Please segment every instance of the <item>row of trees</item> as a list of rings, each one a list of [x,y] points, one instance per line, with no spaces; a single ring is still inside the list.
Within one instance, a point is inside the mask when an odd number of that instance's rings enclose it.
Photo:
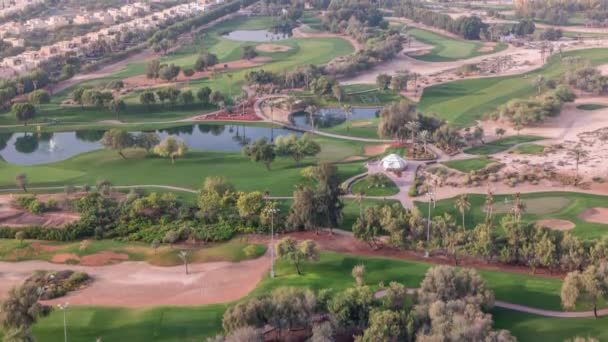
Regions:
[[[445,30],[463,37],[464,39],[477,40],[481,38],[483,33],[487,30],[488,25],[483,23],[479,17],[473,16],[464,16],[454,19],[448,15],[424,8],[424,5],[412,2],[406,2],[395,10],[395,14],[412,20],[430,26]]]
[[[181,157],[187,153],[188,147],[183,141],[170,135],[161,141],[157,133],[149,132],[144,132],[134,135],[124,130],[118,129],[110,129],[102,135],[101,144],[105,147],[116,151],[123,159],[127,159],[122,150],[129,148],[142,148],[148,153],[152,152],[157,155],[163,157],[169,157],[174,165],[176,158]]]
[[[497,226],[494,222],[494,198],[489,192],[484,203],[485,221],[467,230],[465,216],[470,209],[471,204],[467,195],[461,195],[454,204],[455,210],[462,216],[460,221],[447,212],[433,218],[427,217],[417,210],[404,209],[399,204],[370,207],[361,213],[353,227],[355,237],[375,247],[379,246],[378,239],[380,235],[388,234],[390,246],[407,249],[424,249],[449,256],[457,264],[460,258],[467,256],[482,259],[488,262],[500,262],[505,264],[526,266],[532,269],[543,268],[552,272],[557,270],[566,271],[582,270],[590,265],[608,261],[608,238],[590,242],[581,240],[567,232],[553,230],[528,222],[523,222],[522,217],[526,209],[525,202],[516,194],[511,201],[511,212],[502,218]],[[498,234],[499,229],[505,234]]]
[[[493,330],[491,315],[484,312],[493,306],[493,295],[476,271],[468,269],[458,269],[438,265],[429,269],[415,294],[411,294],[403,284],[392,282],[387,286],[381,286],[382,295],[378,296],[365,281],[365,269],[361,264],[353,269],[352,274],[357,284],[340,292],[324,289],[315,294],[311,291],[292,288],[278,288],[271,293],[253,298],[229,308],[222,317],[225,335],[220,335],[208,340],[209,342],[232,341],[264,341],[263,328],[269,326],[275,329],[273,335],[279,340],[290,340],[292,331],[302,332],[313,341],[334,341],[352,337],[359,342],[392,341],[460,341],[464,340],[505,342],[516,340],[507,330]]]
[[[248,157],[255,162],[261,162],[269,169],[277,156],[287,156],[292,158],[298,165],[304,158],[316,156],[321,151],[321,147],[317,142],[313,140],[311,135],[305,134],[300,137],[294,134],[280,136],[273,142],[268,141],[268,139],[264,137],[257,140],[252,144],[244,146],[242,150],[243,155]]]
[[[157,88],[155,91],[149,90],[142,92],[139,97],[139,102],[149,108],[158,101],[163,107],[167,101],[173,106],[179,103],[188,106],[194,103],[197,98],[203,106],[211,104],[218,106],[220,106],[224,103],[225,99],[224,95],[218,91],[213,91],[208,87],[201,87],[195,94],[190,90],[182,91],[174,87]]]

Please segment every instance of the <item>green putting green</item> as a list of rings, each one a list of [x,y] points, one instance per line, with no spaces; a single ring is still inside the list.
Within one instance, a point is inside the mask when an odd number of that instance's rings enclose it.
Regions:
[[[481,157],[477,158],[465,159],[448,161],[441,163],[450,168],[457,170],[461,172],[467,173],[471,171],[476,171],[482,169],[488,165],[494,163],[493,159],[486,157]]]
[[[517,135],[504,138],[498,139],[494,141],[483,144],[466,149],[464,152],[468,154],[487,155],[505,151],[514,146],[521,143],[536,141],[544,139],[543,137],[528,135]]]
[[[503,43],[500,43],[488,50],[483,50],[484,44],[478,41],[459,39],[453,38],[422,29],[416,28],[407,31],[411,36],[420,42],[434,46],[429,53],[413,57],[417,59],[430,62],[440,62],[466,59],[486,54],[500,51],[506,49],[507,45]]]
[[[529,155],[542,154],[545,150],[545,146],[536,144],[524,144],[515,148],[512,152],[518,154],[531,154]]]
[[[493,111],[499,106],[512,99],[529,97],[536,93],[532,81],[537,75],[542,75],[547,79],[555,79],[560,77],[565,71],[559,55],[554,55],[544,67],[535,71],[522,75],[460,80],[433,86],[425,89],[418,107],[424,113],[437,113],[439,117],[445,119],[452,125],[458,127],[463,127],[472,125],[484,115]],[[580,57],[588,60],[593,65],[608,63],[608,49],[602,48],[596,48],[563,53],[563,57]]]

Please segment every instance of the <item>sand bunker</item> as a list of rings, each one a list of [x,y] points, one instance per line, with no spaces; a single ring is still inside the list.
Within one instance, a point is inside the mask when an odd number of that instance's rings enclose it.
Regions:
[[[591,208],[587,209],[580,214],[581,219],[586,220],[584,221],[603,224],[608,224],[608,208],[601,208],[597,207],[595,208]]]
[[[260,51],[261,52],[285,52],[291,50],[290,46],[276,44],[264,43],[266,44],[261,44],[256,46],[256,50]]]
[[[364,147],[364,155],[368,156],[372,156],[377,155],[384,153],[387,148],[390,147],[390,144],[383,144],[381,145],[369,145]]]
[[[495,49],[496,45],[496,43],[490,42],[485,42],[478,50],[478,52],[483,53],[491,52]]]
[[[547,227],[554,230],[565,231],[575,228],[575,224],[572,222],[567,220],[555,219],[542,219],[536,221],[537,224],[544,227]]]

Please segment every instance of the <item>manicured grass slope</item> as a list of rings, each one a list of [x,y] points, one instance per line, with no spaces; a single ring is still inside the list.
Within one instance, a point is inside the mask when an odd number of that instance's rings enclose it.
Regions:
[[[424,113],[437,113],[441,118],[445,119],[452,125],[458,127],[470,126],[485,114],[491,112],[501,105],[514,98],[526,98],[536,93],[531,81],[538,75],[542,75],[547,79],[556,79],[565,72],[565,67],[561,64],[560,55],[552,56],[549,63],[541,69],[522,75],[462,80],[433,86],[425,89],[418,108]],[[564,57],[577,56],[589,60],[593,66],[608,62],[608,49],[597,48],[563,53]]]
[[[488,143],[475,146],[465,150],[464,152],[470,154],[476,154],[487,155],[505,151],[514,146],[521,143],[536,141],[544,139],[544,138],[536,136],[528,135],[517,135],[499,139]]]
[[[389,196],[396,195],[399,191],[398,187],[386,176],[382,174],[381,178],[382,177],[386,183],[384,186],[376,187],[377,186],[372,187],[371,183],[367,177],[360,180],[354,183],[352,187],[352,193],[356,194],[361,193],[367,196]]]
[[[166,307],[150,309],[126,309],[87,307],[71,307],[68,312],[68,327],[71,341],[89,341],[101,336],[105,340],[153,341],[199,341],[204,337],[213,335],[221,330],[221,318],[226,306],[220,305],[213,305],[194,308],[178,308]],[[273,289],[282,286],[308,287],[313,289],[330,288],[337,292],[355,284],[350,274],[353,266],[363,264],[366,268],[366,283],[374,286],[381,282],[399,281],[410,287],[418,286],[430,264],[425,263],[383,258],[361,257],[342,254],[325,252],[318,263],[304,265],[302,277],[296,274],[293,266],[282,261],[277,263],[277,277],[273,280],[265,278],[252,295],[267,293]],[[497,299],[526,305],[555,310],[560,310],[559,290],[562,284],[559,279],[539,277],[525,274],[493,271],[480,271],[481,275],[495,293]],[[549,319],[525,320],[515,318],[528,315],[495,309],[497,326],[509,329],[513,326],[516,336],[528,336],[537,324],[540,329],[537,337],[556,336],[547,328],[558,321]],[[58,341],[63,337],[61,312],[55,311],[50,317],[42,319],[34,330],[39,340]],[[559,332],[564,336],[570,336],[586,327],[593,328],[599,325],[592,319],[579,319],[576,324],[563,325]],[[600,333],[595,328],[588,333],[592,336]]]
[[[422,29],[415,28],[407,31],[411,36],[420,42],[435,46],[428,54],[413,57],[422,61],[437,62],[451,61],[471,58],[477,56],[502,50],[506,48],[506,44],[498,44],[493,50],[484,53],[478,50],[484,46],[481,42],[461,39],[457,39],[438,34],[434,32]]]
[[[83,154],[67,160],[51,164],[30,166],[25,166],[0,163],[0,187],[15,188],[15,175],[22,172],[27,174],[30,186],[62,186],[66,184],[81,185],[85,184],[94,185],[98,179],[107,179],[115,185],[148,185],[153,184],[168,185],[198,189],[206,177],[220,175],[243,191],[270,191],[271,195],[291,195],[295,185],[305,181],[301,173],[304,168],[313,164],[319,159],[307,159],[298,166],[289,158],[277,158],[268,171],[262,163],[255,163],[237,153],[199,152],[191,152],[171,165],[170,160],[153,156],[145,156],[143,151],[127,151],[128,159],[124,160],[116,152],[102,150]],[[363,171],[362,162],[338,164],[339,176],[343,180]],[[350,147],[346,146],[345,152],[350,154]]]
[[[479,170],[492,163],[494,163],[492,159],[485,157],[478,157],[480,158],[462,159],[443,162],[444,165],[450,168],[466,173],[473,171]]]

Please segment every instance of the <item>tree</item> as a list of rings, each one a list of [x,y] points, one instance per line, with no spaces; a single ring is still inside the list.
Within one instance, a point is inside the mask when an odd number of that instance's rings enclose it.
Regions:
[[[140,132],[135,138],[136,143],[137,147],[142,148],[146,151],[148,155],[152,149],[157,145],[160,143],[160,138],[158,134],[153,132]]]
[[[514,193],[512,200],[511,212],[514,216],[517,222],[521,222],[521,217],[526,210],[526,206],[524,201],[522,200],[521,195],[519,192],[515,194]]]
[[[36,322],[38,318],[49,314],[51,308],[39,303],[40,295],[38,287],[31,285],[23,285],[23,286],[11,288],[5,300],[0,305],[0,313],[2,317],[2,323],[5,334],[5,338],[13,336],[15,341],[33,341],[34,339],[31,333],[31,327]]]
[[[379,74],[376,78],[376,83],[377,87],[381,90],[385,90],[388,89],[388,88],[391,83],[392,78],[390,75],[384,74]]]
[[[250,45],[245,45],[241,47],[241,58],[243,59],[250,60],[258,56],[258,54],[254,46]]]
[[[33,104],[48,104],[50,101],[50,96],[48,92],[46,90],[42,89],[37,89],[39,90],[35,90],[28,95],[28,101]]]
[[[368,207],[365,211],[364,216],[358,217],[352,228],[353,233],[354,237],[362,241],[367,242],[371,247],[378,248],[377,239],[381,234],[383,230],[381,217],[380,208],[376,207]]]
[[[182,72],[185,77],[192,77],[196,71],[191,68],[185,68],[187,69],[182,69]]]
[[[180,67],[173,64],[169,64],[171,65],[166,65],[161,67],[159,71],[159,77],[162,79],[167,81],[171,81],[176,78],[179,74],[181,70],[181,68]]]
[[[209,53],[205,52],[198,57],[194,65],[193,69],[200,72],[204,71],[218,63],[218,59],[216,55],[214,54]]]
[[[372,311],[369,318],[369,325],[362,335],[355,338],[355,342],[365,342],[388,341],[406,341],[408,337],[406,315],[402,312],[398,312],[390,310],[378,310],[376,311]]]
[[[317,182],[316,199],[320,216],[323,221],[324,225],[330,227],[330,234],[333,234],[332,228],[338,226],[342,219],[342,212],[344,205],[341,199],[342,194],[342,190],[337,168],[334,164],[327,162],[321,162],[318,166],[313,169],[313,177]]]
[[[264,193],[257,191],[253,192],[247,193],[240,193],[236,205],[240,216],[247,219],[260,214],[265,204]]]
[[[545,79],[543,75],[538,75],[534,78],[533,83],[536,88],[537,88],[537,93],[540,94],[542,90],[543,85],[545,84]]]
[[[495,130],[495,134],[500,138],[506,133],[505,129],[500,127],[497,127]]]
[[[147,78],[154,79],[155,79],[159,78],[160,74],[161,65],[159,60],[158,59],[150,61],[146,64],[145,73]]]
[[[178,254],[178,257],[181,259],[185,266],[185,272],[187,276],[189,273],[188,266],[188,262],[190,253],[189,252],[185,250],[181,250]]]
[[[317,261],[319,258],[319,253],[315,241],[307,240],[303,241],[298,245],[296,240],[290,237],[286,237],[277,243],[276,249],[278,257],[287,260],[294,264],[298,275],[302,275],[301,268],[301,263],[306,260],[311,261]]]
[[[335,83],[331,88],[333,96],[341,103],[342,100],[344,96],[344,92],[342,88],[340,87],[339,83]]]
[[[385,106],[380,113],[380,122],[378,128],[379,136],[396,139],[402,141],[406,140],[408,132],[407,123],[416,120],[417,118],[415,105],[403,99],[402,101]]]
[[[355,280],[358,286],[363,286],[365,283],[364,277],[365,273],[365,266],[361,264],[353,267],[351,274]]]
[[[409,75],[407,74],[397,74],[392,77],[391,81],[390,86],[393,91],[400,92],[404,90],[407,90],[407,84],[409,80]]]
[[[568,309],[573,309],[578,301],[589,301],[593,303],[594,316],[597,318],[597,304],[599,300],[604,300],[608,299],[608,265],[605,261],[597,265],[591,265],[582,272],[576,271],[568,273],[563,283],[561,291],[561,300],[564,307]]]
[[[154,239],[151,243],[150,247],[154,250],[155,255],[157,250],[160,246],[160,241],[158,239]]]
[[[575,160],[575,184],[573,185],[577,186],[579,182],[579,166],[582,161],[587,157],[588,153],[586,150],[584,150],[580,144],[578,144],[571,150],[570,150],[568,154]]]
[[[28,185],[27,175],[24,173],[19,173],[18,175],[17,173],[15,180],[18,187],[23,189],[23,191],[27,193],[27,183]]]
[[[20,246],[23,246],[23,241],[26,237],[25,232],[26,231],[20,230],[15,233],[15,239],[19,241]]]
[[[105,147],[111,149],[116,150],[123,159],[127,159],[125,155],[121,152],[125,149],[133,146],[134,142],[134,138],[133,135],[126,131],[121,129],[114,128],[105,132],[101,140],[101,144]]]
[[[36,108],[32,104],[28,103],[16,103],[12,105],[11,111],[16,117],[18,121],[23,122],[26,127],[28,122],[28,121],[32,120],[36,115]]]
[[[314,156],[321,152],[321,146],[314,140],[310,134],[305,134],[300,137],[294,134],[284,136],[280,136],[275,139],[275,150],[277,155],[282,156],[291,156],[298,165],[305,157]]]
[[[328,306],[329,311],[337,321],[338,325],[344,328],[355,328],[364,327],[368,324],[370,312],[374,302],[374,293],[369,286],[358,286],[353,288],[349,288],[343,291],[338,292],[329,303]]]
[[[170,244],[171,246],[180,239],[180,234],[175,230],[170,230],[166,232],[163,238],[163,242],[166,243]]]
[[[154,147],[154,153],[162,157],[170,157],[172,164],[174,164],[177,157],[181,157],[188,152],[188,147],[183,140],[174,138],[173,136],[168,136],[159,143],[159,144]]]
[[[468,194],[461,194],[457,199],[455,203],[455,207],[458,209],[462,216],[462,226],[463,230],[466,230],[465,223],[465,215],[466,211],[470,209],[470,203]]]
[[[155,103],[156,101],[156,97],[153,91],[146,91],[142,93],[141,93],[139,98],[140,102],[140,103],[146,105],[150,110],[150,105]]]
[[[117,120],[119,116],[119,113],[124,111],[126,110],[126,106],[125,102],[121,99],[113,99],[108,105],[108,109],[114,113],[115,113],[116,117]]]
[[[198,90],[196,95],[199,101],[204,104],[208,104],[210,101],[210,95],[212,92],[210,88],[206,86],[204,87],[203,87]]]
[[[255,162],[261,162],[265,165],[268,170],[270,170],[270,166],[276,157],[275,147],[266,137],[262,137],[254,142],[253,144],[244,146],[242,150],[243,154],[248,157]]]
[[[418,305],[429,305],[437,301],[441,301],[445,302],[455,300],[462,300],[467,303],[474,304],[486,308],[490,308],[493,304],[494,300],[492,292],[488,289],[485,283],[476,271],[472,269],[463,269],[446,266],[434,266],[428,270],[418,290],[418,294],[417,301]]]
[[[194,101],[194,96],[191,90],[186,90],[180,94],[180,98],[182,103],[187,106],[193,103]]]
[[[220,105],[220,103],[224,101],[224,95],[220,92],[215,90],[210,93],[209,100],[211,104],[218,106]]]

